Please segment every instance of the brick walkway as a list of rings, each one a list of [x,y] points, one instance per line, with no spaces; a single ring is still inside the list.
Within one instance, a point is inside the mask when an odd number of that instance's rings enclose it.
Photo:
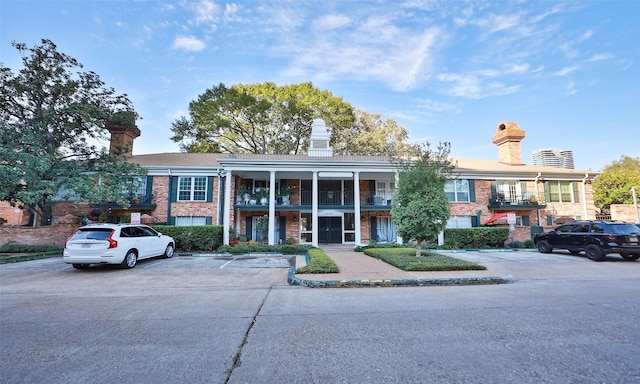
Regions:
[[[472,271],[448,271],[426,272],[407,272],[397,268],[377,259],[368,256],[361,252],[353,252],[352,246],[336,245],[322,245],[321,247],[327,254],[339,266],[339,273],[333,274],[296,274],[296,277],[302,279],[326,281],[327,280],[373,280],[396,279],[437,279],[460,278],[480,278],[484,277],[495,276],[496,273],[488,270]]]

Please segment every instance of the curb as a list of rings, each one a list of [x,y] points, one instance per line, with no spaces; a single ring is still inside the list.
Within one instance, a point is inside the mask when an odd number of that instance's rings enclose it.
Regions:
[[[458,285],[462,286],[473,285],[489,285],[511,283],[516,280],[510,275],[501,276],[472,277],[454,278],[433,278],[411,279],[361,279],[339,280],[319,280],[301,279],[295,276],[296,269],[293,265],[289,271],[288,281],[289,285],[296,286],[302,286],[312,288],[356,288],[371,287],[432,286],[451,286]]]

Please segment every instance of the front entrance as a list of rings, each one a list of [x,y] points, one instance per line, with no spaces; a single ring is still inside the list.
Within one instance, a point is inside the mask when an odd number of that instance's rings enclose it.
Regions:
[[[324,244],[342,244],[342,217],[318,217],[318,236],[319,243]]]

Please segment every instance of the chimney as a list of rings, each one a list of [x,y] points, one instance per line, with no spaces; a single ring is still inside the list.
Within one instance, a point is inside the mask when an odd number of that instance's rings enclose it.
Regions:
[[[498,146],[498,152],[499,162],[511,165],[522,165],[521,147],[520,143],[525,136],[525,131],[521,130],[515,122],[501,122],[498,126],[496,134],[492,138],[493,143]]]
[[[117,112],[110,121],[105,124],[105,128],[109,131],[111,135],[109,153],[111,155],[123,155],[126,157],[132,157],[133,143],[134,139],[140,136],[141,132],[135,124],[135,115],[131,112]]]
[[[333,156],[333,151],[329,144],[330,144],[330,138],[327,127],[323,119],[314,119],[312,123],[312,131],[310,139],[310,145],[308,149],[308,156],[327,157]]]

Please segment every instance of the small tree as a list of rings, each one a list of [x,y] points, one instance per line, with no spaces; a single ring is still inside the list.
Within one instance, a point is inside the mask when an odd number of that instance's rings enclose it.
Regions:
[[[444,190],[445,184],[451,178],[456,165],[449,159],[450,143],[440,143],[436,152],[432,151],[428,142],[422,148],[418,157],[414,159],[396,159],[399,170],[399,176],[392,207],[392,220],[395,225],[398,235],[408,240],[416,240],[416,256],[421,256],[421,244],[425,242],[429,243],[437,241],[438,236],[445,228],[450,215],[450,206]]]
[[[123,154],[109,154],[92,143],[106,136],[105,125],[107,121],[119,124],[135,122],[136,113],[126,95],[117,95],[113,89],[106,86],[94,72],[78,71],[83,66],[71,57],[57,51],[56,45],[48,40],[42,40],[42,44],[29,49],[24,44],[12,43],[22,56],[23,67],[15,76],[9,68],[1,66],[0,74],[0,200],[29,210],[34,218],[39,217],[41,225],[50,224],[52,207],[57,197],[64,198],[62,191],[67,191],[66,197],[72,196],[91,203],[110,201],[127,204],[122,194],[128,188],[123,177],[143,174],[137,165],[127,162]]]
[[[604,168],[603,172],[595,178],[593,184],[594,198],[596,206],[608,212],[611,204],[633,204],[631,188],[635,186],[640,188],[640,158],[634,158],[627,156],[623,156],[618,160],[613,162]]]

